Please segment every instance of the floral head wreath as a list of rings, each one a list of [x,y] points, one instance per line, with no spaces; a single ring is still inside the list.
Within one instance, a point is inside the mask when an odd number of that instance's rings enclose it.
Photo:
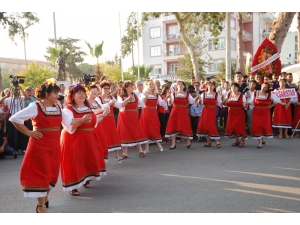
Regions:
[[[107,80],[103,80],[100,84],[101,89],[102,88],[106,85],[107,85],[111,86],[111,82]]]
[[[85,89],[86,93],[89,93],[89,91],[87,87],[82,83],[81,82],[77,82],[76,84],[72,86],[73,90],[75,87],[83,87]]]
[[[47,79],[45,84],[44,84],[46,87],[46,92],[49,86],[50,85],[54,86],[56,83],[56,79],[54,78],[49,78],[51,79]]]

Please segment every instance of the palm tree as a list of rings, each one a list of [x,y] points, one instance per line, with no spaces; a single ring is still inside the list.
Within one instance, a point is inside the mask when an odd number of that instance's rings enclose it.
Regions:
[[[97,61],[96,65],[94,67],[94,72],[96,76],[95,82],[96,81],[97,83],[100,79],[102,75],[101,68],[100,70],[99,58],[103,53],[102,47],[103,48],[104,41],[101,42],[103,43],[97,44],[95,45],[93,49],[90,44],[86,41],[85,41],[87,45],[90,50],[90,54],[92,57],[96,57]]]
[[[151,66],[147,67],[148,66],[142,65],[140,66],[139,67],[140,72],[140,76],[142,79],[146,79],[149,75],[149,74],[153,69],[155,67]],[[132,71],[132,75],[136,76],[137,78],[138,74],[138,66],[133,66],[129,69]]]
[[[64,51],[64,47],[62,46],[56,47],[58,48],[52,47],[50,47],[50,46],[46,48],[46,52],[50,55],[44,55],[44,56],[47,60],[48,61],[49,61],[51,66],[54,67],[56,66],[56,62],[59,56],[59,52],[63,52],[63,56],[65,59],[66,62],[68,58],[72,52],[73,51],[66,52]]]

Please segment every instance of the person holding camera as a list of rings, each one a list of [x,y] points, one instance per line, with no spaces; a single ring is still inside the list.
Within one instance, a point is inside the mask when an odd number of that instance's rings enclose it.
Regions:
[[[15,114],[23,109],[24,109],[25,101],[29,99],[27,92],[25,92],[19,83],[19,82],[14,79],[13,84],[11,88],[11,95],[9,92],[0,100],[0,104],[4,104],[8,106],[9,112],[9,117],[13,116]],[[17,151],[17,149],[20,149],[25,153],[27,145],[27,141],[25,135],[16,129],[14,125],[9,121],[8,120],[7,129],[8,139],[8,143],[9,145],[14,147],[15,151]],[[19,93],[22,92],[23,96]]]

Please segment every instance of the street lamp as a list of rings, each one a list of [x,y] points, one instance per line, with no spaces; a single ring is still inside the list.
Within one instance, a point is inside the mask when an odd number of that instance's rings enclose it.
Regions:
[[[25,66],[27,67],[26,51],[25,34],[25,29],[26,29],[32,25],[34,24],[32,23],[30,24],[25,27],[24,28],[21,24],[22,33],[23,37],[24,48],[25,62]]]

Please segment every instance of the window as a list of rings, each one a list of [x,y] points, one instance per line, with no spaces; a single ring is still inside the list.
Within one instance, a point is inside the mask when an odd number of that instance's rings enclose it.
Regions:
[[[19,69],[19,66],[15,64],[13,67],[13,69]]]
[[[155,47],[150,47],[150,56],[153,57],[157,56],[161,56],[161,46],[153,46]]]
[[[176,63],[174,64],[170,64],[169,66],[169,70],[170,74],[175,74],[175,72],[176,72],[178,68],[178,64]]]
[[[1,63],[1,68],[4,69],[6,68],[6,64],[5,63]]]
[[[174,34],[179,34],[179,30],[178,25],[171,25],[173,26],[169,26],[168,29],[168,33],[169,35]]]
[[[156,27],[154,28],[150,28],[150,38],[159,38],[161,36],[160,33],[160,27]]]
[[[225,38],[219,38],[217,45],[214,45],[214,39],[210,40],[209,41],[209,46],[208,44],[209,50],[212,50],[225,49]]]
[[[162,74],[161,70],[162,72],[161,65],[154,65],[154,67],[152,71],[152,75],[158,75]]]
[[[170,45],[169,48],[169,54],[170,56],[174,55],[178,55],[180,52],[180,45],[178,44],[174,45]]]
[[[236,40],[235,39],[231,39],[231,50],[235,50],[234,51],[236,50]]]
[[[236,29],[236,19],[235,18],[231,18],[231,22],[230,23],[231,29]]]
[[[216,59],[218,60],[212,60],[209,64],[209,71],[218,71],[219,69],[220,64],[224,63],[224,60],[220,59]]]

